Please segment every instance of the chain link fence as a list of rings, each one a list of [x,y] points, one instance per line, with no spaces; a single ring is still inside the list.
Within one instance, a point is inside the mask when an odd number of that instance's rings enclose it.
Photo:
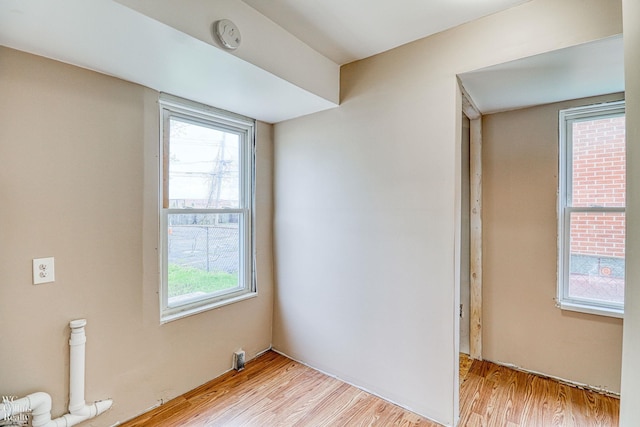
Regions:
[[[237,274],[239,270],[239,241],[238,214],[208,214],[206,215],[172,215],[168,243],[168,260],[169,264],[175,264],[208,272],[223,272],[231,274]]]
[[[624,279],[625,263],[624,258],[604,257],[571,254],[570,263],[570,274],[569,293],[571,297],[575,297],[602,300],[612,302],[624,302]]]

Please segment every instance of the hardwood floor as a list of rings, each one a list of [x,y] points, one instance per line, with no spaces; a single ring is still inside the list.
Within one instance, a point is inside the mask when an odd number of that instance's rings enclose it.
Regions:
[[[340,381],[270,351],[249,363],[244,371],[228,373],[122,425],[122,427],[162,426],[322,426],[398,426],[439,427],[435,423]],[[554,426],[617,426],[619,403],[617,399],[561,384],[555,381],[516,371],[487,362],[473,361],[462,357],[460,398],[461,414],[460,426],[533,426],[537,427]]]
[[[124,427],[155,426],[305,426],[336,426],[385,425],[432,427],[440,426],[415,414],[271,351],[269,351],[246,365],[246,369],[240,372],[232,371],[157,408],[121,426]]]
[[[560,426],[573,427],[619,426],[619,399],[560,383],[555,380],[514,370],[485,361],[474,361],[460,386],[460,401],[461,415],[460,426],[471,427],[479,426],[532,427]]]

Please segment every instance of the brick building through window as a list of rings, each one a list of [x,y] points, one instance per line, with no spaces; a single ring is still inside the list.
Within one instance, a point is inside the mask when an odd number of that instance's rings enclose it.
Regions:
[[[621,311],[624,300],[625,240],[625,183],[626,177],[624,104],[616,103],[610,105],[589,107],[585,109],[565,110],[561,113],[561,140],[561,156],[565,161],[561,161],[560,222],[561,271],[559,296],[561,301],[577,302],[581,304],[614,307]]]

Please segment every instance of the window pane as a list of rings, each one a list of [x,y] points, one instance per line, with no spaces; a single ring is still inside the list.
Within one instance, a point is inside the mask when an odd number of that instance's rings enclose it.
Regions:
[[[238,208],[240,197],[240,140],[239,135],[171,117],[170,122],[169,168],[169,208]]]
[[[572,200],[571,205],[575,207],[625,207],[625,118],[622,116],[607,118],[574,122],[572,126],[573,139],[572,144]]]
[[[625,214],[617,212],[580,213],[572,212],[570,220],[570,264],[568,298],[593,300],[608,303],[623,303],[624,299],[625,247]]]
[[[168,306],[177,306],[188,300],[206,298],[218,293],[222,293],[239,289],[240,283],[240,241],[239,224],[243,215],[237,214],[168,214]]]

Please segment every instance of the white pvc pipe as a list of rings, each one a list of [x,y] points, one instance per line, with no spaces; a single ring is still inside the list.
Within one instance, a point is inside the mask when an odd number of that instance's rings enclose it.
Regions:
[[[73,413],[66,414],[59,418],[52,420],[50,424],[46,424],[45,427],[70,427],[101,414],[112,406],[112,400],[97,401],[90,405],[86,405],[82,408]],[[36,427],[35,422],[32,427]]]
[[[85,331],[86,319],[78,319],[70,322],[71,333],[69,342],[70,350],[70,376],[69,385],[70,389],[69,396],[69,412],[73,414],[81,410],[85,407],[85,381],[85,348],[86,338]]]
[[[41,414],[44,410],[50,412],[51,408],[51,398],[47,393],[40,392],[34,393],[19,399],[4,401],[0,407],[0,420],[5,420],[18,414],[22,414],[28,412]]]
[[[51,420],[51,398],[49,394],[42,392],[37,392],[16,400],[0,405],[0,420],[9,419],[19,414],[32,413],[32,427],[69,427],[99,415],[111,407],[113,403],[111,399],[99,401],[87,406],[84,399],[85,361],[85,348],[86,338],[84,327],[87,323],[85,319],[79,319],[70,322],[71,332],[69,343],[70,347],[70,385],[69,408],[70,413],[56,419]]]

